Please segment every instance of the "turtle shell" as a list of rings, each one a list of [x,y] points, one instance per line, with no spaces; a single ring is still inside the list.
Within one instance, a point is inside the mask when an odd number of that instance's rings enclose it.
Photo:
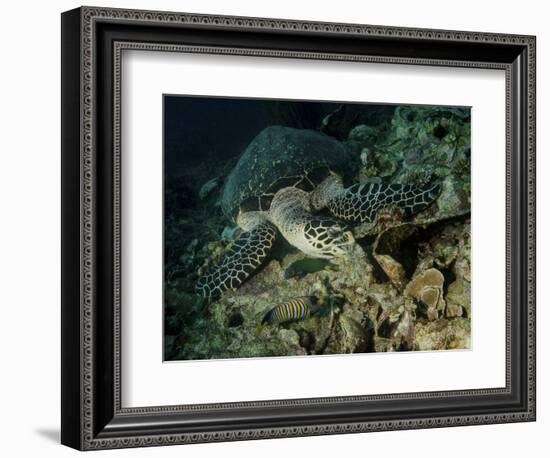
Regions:
[[[316,186],[332,171],[345,176],[350,172],[352,156],[347,148],[338,140],[316,131],[278,126],[272,126],[264,129],[254,138],[242,154],[238,162],[228,176],[224,186],[221,202],[223,211],[227,218],[234,220],[240,211],[268,210],[274,194],[280,189],[291,186],[310,191]]]

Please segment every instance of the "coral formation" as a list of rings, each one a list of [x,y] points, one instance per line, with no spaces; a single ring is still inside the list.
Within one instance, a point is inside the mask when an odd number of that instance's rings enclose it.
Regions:
[[[434,320],[442,316],[446,306],[443,290],[444,280],[443,274],[435,268],[431,268],[414,277],[405,289],[405,294],[417,300],[423,305],[427,307],[426,314],[429,320]]]

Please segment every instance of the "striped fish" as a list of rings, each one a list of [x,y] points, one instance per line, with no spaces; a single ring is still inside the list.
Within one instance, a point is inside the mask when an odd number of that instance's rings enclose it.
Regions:
[[[318,300],[315,296],[308,296],[304,297],[300,297],[278,304],[267,312],[262,320],[262,324],[278,324],[296,321],[299,321],[306,318],[317,311],[319,307]]]

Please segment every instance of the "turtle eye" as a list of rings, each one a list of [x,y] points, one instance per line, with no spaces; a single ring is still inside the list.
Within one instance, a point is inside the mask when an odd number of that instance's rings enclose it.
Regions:
[[[342,235],[342,230],[340,227],[336,226],[329,226],[327,230],[328,235],[333,238],[340,237],[338,236]]]

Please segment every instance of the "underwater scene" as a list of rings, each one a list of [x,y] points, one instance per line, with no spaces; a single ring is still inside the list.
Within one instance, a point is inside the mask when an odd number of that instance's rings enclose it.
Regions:
[[[164,357],[165,361],[384,352],[469,349],[471,336],[470,107],[354,103],[164,95]]]

